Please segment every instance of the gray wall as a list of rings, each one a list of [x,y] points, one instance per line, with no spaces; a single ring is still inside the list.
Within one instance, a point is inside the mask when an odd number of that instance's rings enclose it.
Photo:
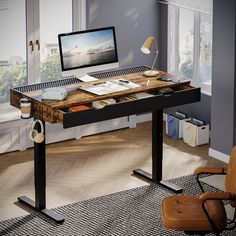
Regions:
[[[212,117],[211,121],[212,125],[211,132],[211,148],[222,153],[229,154],[232,147],[235,143],[235,131],[236,127],[235,114],[235,59],[235,9],[236,5],[235,0],[229,0],[225,1],[219,0],[214,0],[213,11],[214,22],[213,25],[213,77],[212,96],[211,113]]]
[[[148,36],[153,35],[158,39],[160,17],[159,10],[159,5],[156,0],[91,0],[87,0],[87,28],[89,29],[108,26],[115,26],[116,32],[118,51],[118,55],[120,63],[120,67],[125,67],[137,65],[146,65],[151,66],[154,57],[154,53],[151,55],[145,55],[140,51],[140,47]]]

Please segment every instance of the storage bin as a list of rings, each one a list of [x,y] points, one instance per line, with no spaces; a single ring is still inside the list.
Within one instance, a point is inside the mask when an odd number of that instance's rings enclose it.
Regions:
[[[167,115],[166,128],[166,132],[169,137],[175,139],[179,139],[183,138],[183,121],[189,120],[190,118],[185,114],[181,112],[177,111],[175,113],[169,114]]]
[[[194,118],[190,119],[192,120],[183,121],[183,138],[184,142],[193,147],[201,145],[206,144],[209,142],[209,125],[202,121]]]

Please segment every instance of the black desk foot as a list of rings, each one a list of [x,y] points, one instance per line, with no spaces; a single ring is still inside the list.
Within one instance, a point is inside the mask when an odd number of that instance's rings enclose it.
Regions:
[[[154,183],[159,184],[175,192],[176,193],[180,193],[184,190],[182,188],[176,185],[164,180],[159,181],[155,181],[152,179],[152,175],[149,173],[140,169],[137,169],[133,170],[133,172],[135,175],[138,175],[152,181],[152,182],[156,182]]]
[[[57,223],[63,223],[65,219],[61,216],[48,209],[45,208],[45,209],[39,211],[49,218],[53,220]],[[30,207],[37,211],[36,207],[35,206],[35,202],[29,198],[25,196],[20,196],[22,197],[18,197],[18,201],[28,206],[29,207]]]

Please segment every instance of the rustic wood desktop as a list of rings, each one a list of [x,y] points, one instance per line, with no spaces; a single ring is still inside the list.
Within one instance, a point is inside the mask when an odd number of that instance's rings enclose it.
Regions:
[[[113,71],[103,73],[91,74],[102,82],[116,79],[120,79],[129,81],[141,86],[105,95],[97,95],[81,90],[81,87],[90,84],[92,85],[99,82],[81,82],[76,78],[70,78],[63,80],[12,88],[10,92],[10,104],[20,109],[20,98],[27,98],[31,100],[31,117],[42,120],[44,127],[46,122],[51,123],[61,123],[65,129],[67,128],[91,123],[141,113],[152,112],[152,175],[140,169],[133,170],[133,173],[143,177],[177,192],[182,192],[181,188],[166,181],[162,180],[163,139],[163,109],[169,107],[200,101],[200,88],[195,88],[191,86],[189,82],[182,82],[164,81],[158,80],[158,77],[169,76],[167,73],[160,71],[157,77],[144,77],[142,72],[148,69],[144,66],[136,67]],[[42,213],[48,217],[59,223],[64,221],[63,217],[46,208],[46,185],[45,140],[41,143],[34,143],[34,164],[35,186],[35,202],[24,195],[18,198],[19,202],[23,203]],[[67,98],[63,101],[45,100],[41,100],[42,89],[62,86],[67,90],[68,94]],[[117,104],[108,105],[101,109],[95,109],[91,106],[92,102],[109,98],[116,99]],[[130,99],[130,95],[134,94],[146,91],[154,96],[138,99]],[[78,105],[87,105],[89,109],[72,112],[69,108]],[[36,125],[36,129],[40,132],[40,127]]]

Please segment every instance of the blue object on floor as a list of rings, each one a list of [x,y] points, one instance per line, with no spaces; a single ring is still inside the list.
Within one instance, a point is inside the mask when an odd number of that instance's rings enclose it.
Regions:
[[[169,115],[167,116],[168,128],[168,136],[169,136],[174,139],[178,139],[179,137],[179,119],[171,115]]]

